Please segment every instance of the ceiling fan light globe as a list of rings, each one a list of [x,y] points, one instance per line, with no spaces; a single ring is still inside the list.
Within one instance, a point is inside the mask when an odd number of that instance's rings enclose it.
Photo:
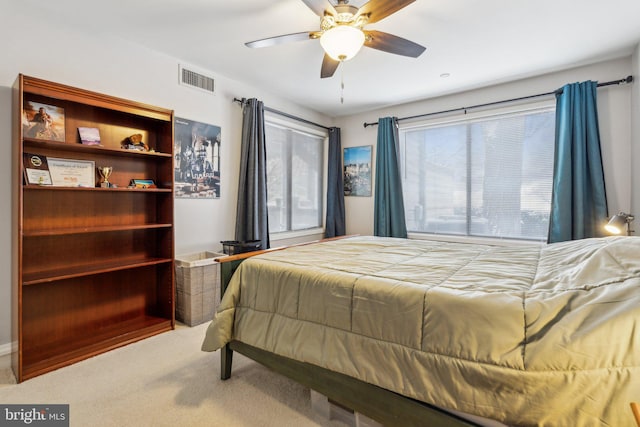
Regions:
[[[347,25],[338,25],[324,32],[320,38],[321,45],[327,54],[336,61],[345,61],[351,59],[359,52],[365,41],[365,35],[360,29]]]

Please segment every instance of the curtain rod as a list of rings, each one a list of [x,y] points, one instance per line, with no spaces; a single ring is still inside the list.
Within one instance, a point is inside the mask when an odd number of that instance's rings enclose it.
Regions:
[[[288,118],[324,129],[330,132],[332,128],[301,118],[290,114],[264,106],[264,110],[269,112],[283,116]],[[239,99],[237,98],[233,98],[233,102],[236,102],[243,105],[247,102],[246,98]]]
[[[423,114],[400,118],[396,119],[399,121],[412,119],[447,113],[461,111],[465,111],[471,109],[490,106],[529,99],[563,93],[562,92],[562,88],[554,91],[532,95],[504,100],[481,104],[474,105],[467,107],[456,108],[442,111]],[[608,82],[598,83],[597,87],[626,84],[633,82],[633,76],[630,75],[625,78]],[[365,122],[364,125],[365,128],[369,126],[377,125],[379,123],[375,122],[369,123]]]

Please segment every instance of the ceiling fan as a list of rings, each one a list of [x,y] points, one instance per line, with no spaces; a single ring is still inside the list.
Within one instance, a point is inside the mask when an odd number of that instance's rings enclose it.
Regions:
[[[362,46],[400,55],[416,58],[422,54],[426,48],[416,43],[394,35],[379,31],[362,29],[365,25],[377,22],[396,12],[414,2],[416,0],[371,0],[359,8],[348,4],[348,0],[340,0],[334,5],[327,0],[302,0],[310,9],[320,17],[320,30],[289,34],[248,42],[244,45],[253,48],[258,48],[272,46],[285,43],[313,39],[319,39],[322,46],[325,51],[321,69],[321,78],[332,77],[340,63],[349,59],[356,55]]]

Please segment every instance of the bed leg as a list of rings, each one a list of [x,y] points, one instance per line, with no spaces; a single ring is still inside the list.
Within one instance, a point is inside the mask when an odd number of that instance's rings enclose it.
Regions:
[[[221,348],[221,369],[220,374],[222,380],[226,380],[230,378],[231,374],[232,362],[233,354],[233,350],[230,349],[228,344]]]

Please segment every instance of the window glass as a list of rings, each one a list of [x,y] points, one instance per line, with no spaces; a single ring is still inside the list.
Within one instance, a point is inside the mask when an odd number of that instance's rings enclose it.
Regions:
[[[287,134],[286,130],[275,126],[266,125],[266,139],[267,175],[267,185],[269,229],[269,233],[287,231],[288,217],[287,219],[288,206],[287,187],[289,179],[287,162],[289,157],[287,150],[288,146],[287,141]]]
[[[322,227],[324,143],[326,136],[309,133],[280,124],[267,122],[265,128],[267,159],[267,180],[269,223],[269,229],[270,233],[301,230]]]
[[[404,195],[407,227],[409,232],[462,235],[546,241],[551,199],[555,122],[554,108],[543,109],[451,123],[429,125],[401,130],[401,145]]]

